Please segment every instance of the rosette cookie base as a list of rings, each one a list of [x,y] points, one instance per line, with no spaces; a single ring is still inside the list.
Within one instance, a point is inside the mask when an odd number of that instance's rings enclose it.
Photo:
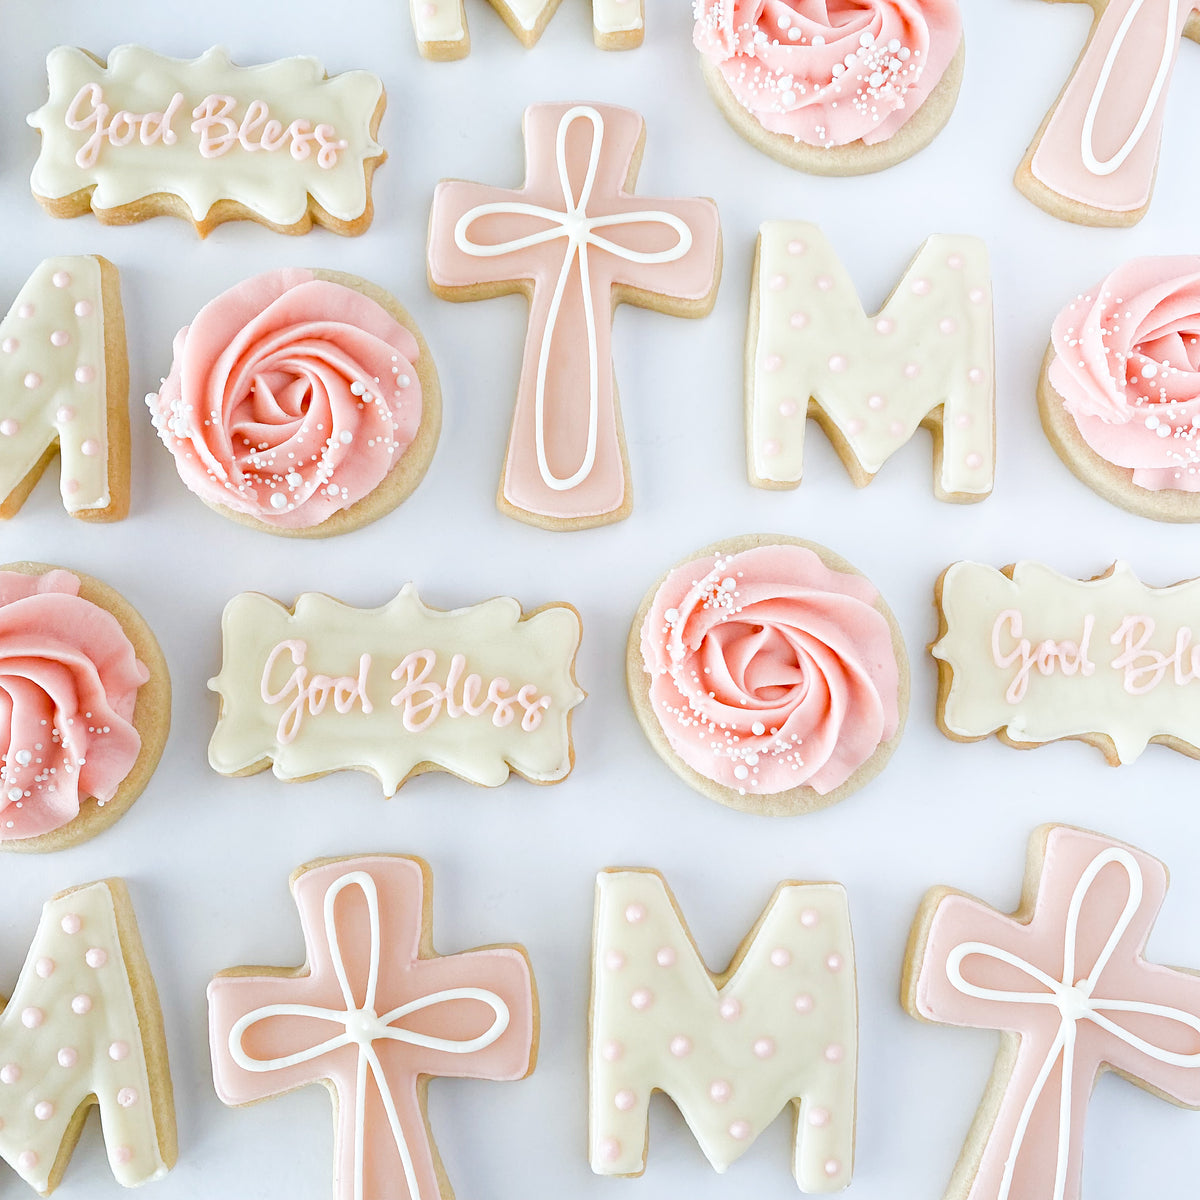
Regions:
[[[7,596],[0,606],[0,655],[21,662],[20,673],[0,663],[8,685],[1,691],[5,750],[0,771],[0,851],[47,853],[85,842],[113,825],[141,795],[158,765],[170,727],[171,687],[166,661],[151,629],[134,607],[110,586],[88,576],[33,561],[0,565],[0,587]],[[52,709],[54,728],[44,744],[23,736],[21,726],[30,720],[40,726],[38,705]],[[4,579],[10,575],[37,578],[27,589],[13,588]],[[41,600],[51,601],[48,611],[20,611]],[[94,708],[97,698],[113,708],[102,717]],[[128,690],[130,684],[137,686],[130,714]],[[71,816],[72,792],[77,792],[78,812]],[[47,644],[44,662],[37,656],[40,643]],[[112,794],[100,800],[89,786]],[[11,638],[13,649],[5,654],[4,641]]]
[[[360,528],[389,513],[409,496],[423,478],[434,451],[441,427],[440,383],[431,353],[414,319],[390,294],[368,281],[339,272],[294,269],[268,273],[243,282],[208,304],[176,338],[172,370],[159,391],[146,397],[154,424],[188,488],[222,516],[262,531],[289,537],[327,537]]]
[[[717,64],[706,58],[701,59],[702,72],[709,91],[729,123],[740,136],[761,152],[796,170],[815,175],[850,176],[874,173],[895,166],[911,157],[931,143],[947,123],[957,102],[965,61],[965,43],[961,43],[944,74],[913,115],[891,136],[869,145],[861,139],[842,145],[814,145],[785,134],[768,131],[738,99]]]
[[[749,535],[708,546],[672,569],[647,594],[634,618],[627,646],[627,687],[640,724],[659,755],[689,786],[726,806],[762,815],[789,816],[837,804],[881,771],[900,740],[907,714],[909,690],[908,658],[896,620],[872,584],[844,560],[819,545],[784,536]]]

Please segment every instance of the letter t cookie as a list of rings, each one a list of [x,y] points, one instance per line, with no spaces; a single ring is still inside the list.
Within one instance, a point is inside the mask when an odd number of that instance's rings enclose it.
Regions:
[[[548,529],[572,529],[610,523],[628,517],[632,503],[611,357],[612,314],[617,304],[628,302],[678,316],[699,317],[711,311],[719,281],[721,257],[720,227],[715,204],[705,199],[641,199],[632,195],[644,141],[644,122],[638,113],[611,105],[535,105],[525,111],[526,186],[516,191],[445,180],[435,192],[429,238],[430,287],[445,299],[467,301],[524,291],[531,304],[516,411],[497,505],[510,516]]]

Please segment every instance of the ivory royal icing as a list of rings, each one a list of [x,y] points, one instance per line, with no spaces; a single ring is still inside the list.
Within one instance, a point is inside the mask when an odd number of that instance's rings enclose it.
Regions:
[[[0,1017],[0,1157],[37,1191],[48,1195],[66,1164],[58,1161],[66,1141],[74,1145],[77,1113],[93,1104],[99,1107],[105,1148],[112,1173],[119,1183],[129,1188],[164,1176],[175,1161],[175,1142],[172,1099],[158,999],[143,964],[143,952],[136,928],[127,918],[118,923],[118,906],[127,911],[129,903],[122,881],[106,880],[63,892],[45,904],[39,928],[13,994]],[[139,973],[136,995],[130,978],[131,968]]]
[[[469,54],[470,44],[464,0],[411,0],[412,19],[419,50],[424,56],[444,59],[459,59]],[[623,39],[619,49],[640,44],[644,23],[644,0],[593,0],[594,35],[598,44],[605,45],[613,36]],[[561,0],[491,0],[492,5],[523,42],[530,44],[538,39]]]
[[[644,200],[631,194],[645,126],[639,114],[615,106],[546,104],[531,106],[525,113],[527,168],[525,187],[515,192],[452,180],[437,187],[430,224],[429,265],[431,282],[451,298],[530,290],[530,313],[517,404],[500,493],[514,516],[540,524],[602,522],[627,513],[630,504],[612,363],[612,318],[615,305],[627,300],[683,315],[701,315],[711,307],[720,272],[720,231],[716,207],[710,200]]]
[[[1102,214],[1140,214],[1150,203],[1160,149],[1164,111],[1179,44],[1184,36],[1197,38],[1200,28],[1193,18],[1200,9],[1200,0],[1088,0],[1097,13],[1087,46],[1027,158],[1034,179],[1054,197],[1069,200]]]
[[[28,279],[0,326],[0,503],[11,497],[57,445],[61,462],[60,489],[65,509],[73,515],[110,507],[114,487],[127,487],[127,478],[109,479],[109,462],[106,348],[107,315],[99,260],[92,256],[64,256],[44,260]]]
[[[359,70],[328,78],[317,59],[296,57],[246,69],[232,64],[225,49],[216,46],[194,61],[170,59],[138,46],[120,46],[111,53],[107,67],[84,50],[59,46],[48,56],[49,100],[27,120],[42,133],[42,148],[32,174],[32,190],[40,200],[59,201],[90,192],[91,210],[112,212],[159,195],[178,196],[198,225],[222,199],[238,203],[272,225],[287,227],[304,223],[312,205],[339,223],[362,219],[369,206],[369,164],[383,155],[372,133],[384,90],[378,77]]]
[[[132,720],[138,691],[150,675],[117,619],[105,609],[79,596],[80,580],[65,570],[51,570],[41,576],[0,570],[0,842],[36,837],[63,827],[79,815],[81,802],[93,796],[100,805],[112,800],[137,761],[142,742]]]
[[[796,1106],[793,1171],[801,1192],[838,1192],[849,1184],[853,1168],[856,1099],[857,1005],[854,953],[845,890],[838,884],[783,884],[727,973],[716,978],[701,960],[664,878],[652,870],[601,871],[597,879],[590,1049],[590,1156],[593,1171],[603,1175],[640,1174],[646,1165],[649,1097],[660,1089],[676,1104],[713,1167],[720,1173],[739,1158],[790,1101]]]
[[[1025,891],[1037,897],[1028,910],[1008,917],[961,893],[942,894],[920,937],[910,1006],[917,1015],[937,1023],[1005,1031],[1009,1044],[996,1062],[982,1148],[960,1165],[948,1195],[976,1200],[1078,1200],[1087,1105],[1099,1073],[1110,1069],[1175,1103],[1200,1108],[1200,981],[1194,973],[1148,963],[1143,952],[1167,890],[1167,870],[1157,859],[1099,835],[1064,827],[1052,827],[1035,834],[1035,850],[1045,847]]]
[[[1048,369],[1049,381],[1089,446],[1108,462],[1132,470],[1132,483],[1145,490],[1200,492],[1200,256],[1140,258],[1123,264],[1090,292],[1077,298],[1055,319],[1052,335],[1054,355]]]
[[[1098,736],[1109,741],[1117,764],[1135,761],[1151,741],[1162,741],[1200,757],[1200,623],[1196,620],[1200,581],[1193,580],[1162,588],[1147,587],[1125,563],[1117,562],[1104,577],[1086,581],[1071,580],[1036,562],[1020,562],[1008,573],[975,563],[960,562],[947,569],[942,584],[943,634],[930,650],[953,673],[942,711],[945,726],[954,736],[977,740],[1001,729],[1015,743],[1040,743],[1064,738]]]
[[[935,441],[935,488],[940,499],[983,500],[992,490],[995,464],[995,369],[991,278],[986,244],[974,237],[937,235],[926,242],[880,312],[868,317],[846,270],[819,228],[806,222],[772,221],[761,226],[747,353],[747,418],[751,482],[763,488],[795,487],[802,478],[807,415],[811,412],[828,429],[838,449],[860,482],[868,482],[921,425],[931,428]]]
[[[294,971],[239,971],[215,978],[208,989],[212,1060],[217,1093],[226,1104],[243,1105],[280,1095],[306,1084],[325,1082],[335,1095],[334,1189],[337,1200],[438,1200],[443,1176],[425,1111],[424,1083],[430,1076],[515,1081],[532,1071],[537,1039],[533,981],[528,961],[520,947],[496,947],[444,957],[435,956],[428,931],[432,881],[425,864],[417,859],[377,856],[327,861],[304,867],[291,880],[307,951],[307,966]]]
[[[963,41],[958,0],[857,0],[849,5],[831,4],[826,0],[693,0],[696,48],[717,67],[735,97],[764,129],[812,146],[831,148],[859,141],[871,146],[893,135],[914,115],[942,78]]]
[[[436,767],[486,787],[504,784],[511,770],[538,783],[558,782],[571,771],[570,713],[585,697],[573,678],[574,659],[582,632],[579,616],[569,605],[550,605],[526,617],[513,598],[497,598],[473,607],[444,612],[425,607],[410,583],[389,604],[372,610],[353,609],[317,592],[301,595],[292,610],[259,593],[243,593],[227,604],[222,621],[224,655],[221,673],[208,684],[221,698],[221,711],[209,748],[210,765],[223,775],[247,774],[271,761],[276,776],[287,781],[347,768],[375,773],[389,796],[419,767]]]

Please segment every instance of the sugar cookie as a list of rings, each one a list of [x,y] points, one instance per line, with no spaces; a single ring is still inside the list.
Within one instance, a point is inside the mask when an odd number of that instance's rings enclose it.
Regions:
[[[612,315],[617,304],[629,303],[677,316],[700,317],[712,310],[720,277],[721,239],[716,205],[704,199],[644,199],[631,194],[641,160],[645,124],[637,112],[609,105],[541,104],[525,110],[526,186],[515,191],[456,181],[441,182],[435,194],[429,232],[429,282],[436,294],[448,300],[471,301],[520,291],[529,299],[530,315],[515,416],[497,504],[508,516],[549,529],[578,529],[623,520],[633,508],[628,466],[612,364]]]
[[[822,0],[693,0],[696,23],[693,37],[708,88],[732,127],[758,150],[797,170],[823,175],[858,175],[891,167],[923,149],[940,132],[953,111],[962,79],[964,48],[958,0],[860,0],[837,9]]]
[[[115,48],[106,64],[85,50],[60,46],[48,55],[49,100],[27,119],[42,135],[42,147],[31,177],[34,196],[52,216],[67,218],[93,213],[104,224],[125,225],[166,214],[189,220],[201,236],[228,220],[252,220],[284,234],[304,234],[316,223],[342,235],[362,234],[372,221],[371,177],[386,155],[375,139],[386,101],[380,79],[361,70],[328,77],[317,59],[296,57],[249,68],[237,67],[219,46],[192,61],[167,58],[140,46]]]
[[[250,775],[271,766],[281,780],[305,780],[348,768],[375,774],[389,796],[415,775],[439,769],[485,787],[504,784],[511,770],[535,783],[557,783],[572,770],[571,713],[586,696],[574,679],[574,659],[583,629],[579,615],[569,604],[551,604],[525,615],[517,601],[505,597],[445,613],[425,606],[410,583],[388,604],[372,610],[352,609],[318,592],[301,595],[291,610],[259,593],[245,593],[231,600],[223,613],[223,669],[208,685],[220,695],[220,712],[209,750],[210,765],[223,775]]]
[[[697,791],[731,807],[766,815],[790,815],[814,810],[842,800],[878,774],[898,744],[907,712],[909,683],[907,656],[897,622],[872,584],[846,562],[822,547],[788,537],[759,535],[718,542],[675,567],[647,593],[633,621],[627,645],[627,686],[642,729],[672,770]]]
[[[1200,678],[1200,647],[1195,646],[1200,579],[1161,588],[1146,587],[1126,564],[1118,562],[1098,578],[1082,581],[1067,578],[1039,563],[1026,561],[1000,570],[974,563],[958,562],[945,571],[936,586],[941,630],[931,650],[939,669],[938,719],[941,730],[955,741],[975,741],[994,734],[1020,750],[1062,739],[1080,739],[1098,747],[1112,766],[1132,762],[1154,741],[1192,757],[1200,757],[1200,696],[1194,685]]]
[[[1074,474],[1105,499],[1136,514],[1167,522],[1200,521],[1200,256],[1139,258],[1121,265],[1099,285],[1072,301],[1056,318],[1037,390],[1042,423],[1051,444]]]
[[[1131,226],[1141,220],[1150,206],[1160,150],[1165,106],[1180,42],[1184,36],[1200,42],[1200,2],[1193,0],[1083,0],[1094,9],[1092,31],[1071,76],[1037,134],[1016,175],[1016,185],[1032,201],[1058,218],[1082,224],[1104,226]]]
[[[0,326],[0,518],[11,518],[20,509],[57,451],[61,459],[60,490],[66,512],[82,520],[105,522],[125,518],[129,505],[129,378],[123,313],[117,269],[101,256],[65,256],[45,259],[30,276]]]
[[[436,446],[441,424],[440,385],[431,353],[413,318],[387,292],[355,276],[319,270],[284,269],[245,280],[209,303],[175,338],[173,364],[159,391],[146,397],[158,436],[172,453],[184,484],[217,512],[250,527],[285,536],[327,537],[353,530],[384,516],[409,496],[423,478]]]
[[[337,1200],[453,1200],[450,1185],[434,1144],[426,1107],[426,1090],[431,1076],[516,1081],[533,1072],[538,1038],[538,1012],[532,972],[522,946],[494,946],[440,958],[432,948],[432,874],[421,859],[381,856],[321,860],[298,869],[291,881],[308,955],[306,965],[295,969],[244,967],[219,974],[208,987],[213,1071],[218,1095],[225,1104],[245,1106],[319,1081],[329,1089],[335,1108],[334,1184]]]
[[[946,1200],[1031,1200],[1035,1197],[1079,1200],[1086,1114],[1098,1075],[1111,1070],[1159,1097],[1186,1107],[1200,1108],[1200,979],[1194,971],[1170,969],[1145,960],[1144,949],[1167,890],[1167,868],[1149,855],[1097,834],[1061,826],[1039,828],[1031,840],[1021,906],[1008,916],[962,893],[939,887],[928,893],[914,926],[904,967],[903,1004],[913,1016],[935,1023],[1003,1031],[1003,1043],[982,1103],[947,1190]]]
[[[87,576],[38,563],[22,562],[0,566],[0,842],[0,851],[49,852],[87,841],[116,822],[142,793],[159,762],[170,726],[170,681],[165,660],[151,629],[137,611],[112,588]]]
[[[646,1169],[649,1098],[660,1089],[676,1104],[711,1164],[720,1173],[737,1160],[789,1102],[796,1110],[792,1171],[802,1192],[824,1194],[843,1190],[852,1179],[856,1116],[857,1008],[855,962],[845,890],[830,883],[782,883],[725,972],[714,974],[704,965],[668,884],[656,871],[611,869],[597,876],[589,1047],[591,1166],[600,1175],[639,1175]]]
[[[867,486],[886,461],[923,426],[933,437],[935,494],[942,500],[974,503],[990,495],[995,472],[995,371],[991,276],[986,245],[975,237],[933,236],[925,243],[879,313],[866,315],[851,278],[818,227],[805,222],[771,221],[760,228],[752,289],[746,352],[746,424],[750,480],[757,488],[795,488],[802,478],[807,416],[813,416],[827,433],[856,485]]]
[[[117,878],[65,890],[47,902],[24,968],[0,1019],[0,1158],[37,1192],[48,1196],[62,1180],[92,1106],[98,1107],[109,1167],[118,1183],[129,1188],[163,1177],[175,1163],[177,1151],[173,1096],[160,1005],[125,884]]]

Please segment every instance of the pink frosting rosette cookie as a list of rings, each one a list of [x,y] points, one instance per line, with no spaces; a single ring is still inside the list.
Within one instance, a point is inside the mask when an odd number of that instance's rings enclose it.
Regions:
[[[326,536],[354,529],[387,513],[411,493],[427,469],[441,424],[438,379],[427,345],[409,314],[386,293],[357,277],[291,268],[267,273],[239,284],[205,306],[175,339],[173,364],[159,391],[146,396],[154,424],[189,489],[224,515],[273,533],[296,536]]]
[[[693,38],[711,91],[736,129],[765,152],[798,169],[816,173],[851,174],[882,169],[913,154],[936,136],[953,109],[962,75],[962,25],[957,0],[694,0],[695,26]]]
[[[906,654],[895,622],[872,583],[823,548],[785,538],[750,537],[719,544],[671,570],[646,597],[631,629],[626,670],[630,694],[644,730],[672,768],[695,788],[730,806],[778,816],[835,804],[878,772],[898,741],[907,708],[908,675]]]
[[[49,851],[87,839],[117,819],[142,790],[160,756],[169,723],[169,682],[159,646],[138,614],[110,588],[84,576],[38,564],[13,564],[0,570],[0,849]]]
[[[1043,423],[1056,449],[1076,474],[1106,498],[1135,512],[1165,520],[1200,520],[1200,256],[1139,258],[1123,264],[1095,288],[1065,307],[1054,322],[1040,390]]]

